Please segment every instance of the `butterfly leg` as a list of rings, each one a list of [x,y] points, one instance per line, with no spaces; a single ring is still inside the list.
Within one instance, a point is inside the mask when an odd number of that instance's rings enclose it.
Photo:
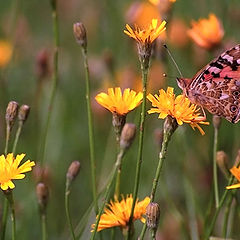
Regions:
[[[203,116],[201,116],[197,117],[197,121],[206,121],[207,117],[206,119],[206,114],[204,109],[201,105],[201,111],[202,109]]]

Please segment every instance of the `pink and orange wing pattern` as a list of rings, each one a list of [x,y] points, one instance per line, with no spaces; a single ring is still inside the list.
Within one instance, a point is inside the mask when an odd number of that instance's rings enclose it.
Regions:
[[[191,95],[195,102],[205,108],[211,113],[226,118],[229,122],[235,123],[240,120],[240,45],[236,45],[236,46],[228,50],[222,54],[217,58],[211,62],[204,68],[195,75],[191,82],[187,87],[187,92]]]

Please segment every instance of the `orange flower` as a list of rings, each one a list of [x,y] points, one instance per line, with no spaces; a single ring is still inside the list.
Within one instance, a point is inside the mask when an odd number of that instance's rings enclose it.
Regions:
[[[161,4],[162,0],[150,0],[148,1],[155,5]],[[167,1],[172,3],[176,2],[176,0],[167,0]]]
[[[120,87],[116,87],[114,92],[114,88],[109,88],[108,90],[108,94],[104,93],[99,93],[95,98],[98,103],[113,113],[116,113],[120,115],[125,115],[129,112],[131,111],[139,105],[142,101],[143,96],[142,92],[136,93],[135,91],[131,90],[128,88],[124,90],[123,95]]]
[[[0,68],[2,68],[6,66],[9,62],[12,56],[12,52],[13,50],[12,46],[9,42],[2,40],[0,40]]]
[[[140,27],[135,26],[135,30],[133,30],[127,23],[126,25],[126,29],[128,30],[124,30],[124,34],[125,33],[130,37],[134,39],[139,43],[142,44],[152,44],[166,28],[165,25],[166,25],[166,21],[163,21],[158,27],[158,20],[156,19],[152,19],[152,21],[148,28],[142,29],[138,28]]]
[[[226,187],[226,189],[231,189],[240,188],[240,167],[237,167],[235,166],[231,168],[230,171],[233,176],[237,179],[239,183],[231,185]]]
[[[195,127],[199,129],[200,133],[203,135],[205,134],[203,130],[199,125],[200,124],[204,124],[208,125],[209,123],[203,121],[204,117],[200,116],[199,109],[196,105],[192,104],[191,104],[190,100],[183,95],[178,95],[180,96],[175,97],[175,94],[173,92],[173,88],[169,87],[168,88],[166,92],[163,89],[159,90],[159,95],[155,94],[154,97],[151,93],[147,96],[148,100],[152,102],[153,109],[152,107],[148,112],[149,114],[154,113],[159,113],[159,118],[163,119],[167,117],[168,115],[176,119],[177,122],[180,126],[184,123],[188,123],[194,129]]]
[[[209,49],[219,44],[222,39],[224,35],[224,31],[221,23],[219,19],[213,14],[209,14],[209,18],[207,19],[200,19],[198,22],[192,21],[192,27],[188,32],[189,35],[197,45],[204,48]]]
[[[126,200],[122,195],[122,200],[119,202],[116,198],[114,202],[110,200],[110,203],[101,216],[97,231],[100,231],[104,229],[118,226],[122,228],[126,228],[128,225],[129,219],[130,217],[133,200],[132,195],[126,197]],[[150,197],[146,197],[145,199],[139,202],[137,200],[135,205],[133,217],[133,221],[139,219],[143,222],[145,222],[145,220],[143,216],[146,212],[146,208],[150,201]],[[94,228],[95,224],[94,225],[93,223],[92,228]]]

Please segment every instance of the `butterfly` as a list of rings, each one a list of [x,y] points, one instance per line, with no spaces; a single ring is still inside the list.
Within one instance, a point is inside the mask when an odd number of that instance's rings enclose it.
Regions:
[[[212,61],[206,66],[199,71],[192,79],[186,78],[177,78],[178,85],[183,91],[186,97],[188,97],[191,102],[200,106],[206,109],[211,113],[218,116],[226,118],[229,122],[236,123],[240,120],[240,44],[239,44],[228,50],[223,53],[217,58]]]

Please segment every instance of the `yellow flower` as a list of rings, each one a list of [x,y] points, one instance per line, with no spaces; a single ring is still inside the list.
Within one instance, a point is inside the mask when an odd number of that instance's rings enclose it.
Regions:
[[[132,195],[126,197],[126,200],[122,195],[122,200],[119,202],[117,199],[113,202],[112,200],[106,209],[105,207],[104,213],[101,216],[97,231],[100,231],[104,229],[118,226],[122,228],[126,228],[128,225],[129,219],[130,217],[133,200]],[[146,197],[145,199],[139,202],[137,200],[135,205],[133,217],[133,221],[140,219],[144,224],[145,220],[143,216],[146,212],[146,208],[150,201],[150,197]],[[94,228],[95,224],[94,225],[93,223],[92,228]]]
[[[139,105],[142,101],[143,96],[142,92],[136,93],[135,91],[131,90],[128,88],[124,90],[123,95],[120,87],[116,87],[114,92],[114,88],[108,88],[108,94],[104,93],[103,92],[98,94],[95,98],[98,103],[113,113],[116,113],[120,115],[126,115],[127,113],[131,111]]]
[[[209,49],[219,44],[222,39],[224,35],[224,30],[220,21],[214,14],[209,14],[209,18],[207,19],[200,19],[198,22],[192,21],[192,27],[188,32],[189,35],[197,45],[204,48]]]
[[[9,42],[2,40],[0,40],[0,68],[3,67],[5,67],[9,62],[12,56],[12,52],[13,50],[12,46]]]
[[[239,183],[229,186],[226,187],[226,189],[231,189],[240,188],[240,167],[236,168],[238,167],[235,166],[231,168],[230,171],[233,176],[239,181]]]
[[[180,96],[175,97],[175,94],[173,92],[173,88],[169,87],[168,88],[166,92],[163,89],[159,90],[159,95],[155,94],[154,97],[151,93],[147,96],[148,100],[152,102],[153,109],[152,107],[148,112],[149,114],[154,113],[159,113],[159,118],[163,119],[167,117],[168,115],[171,116],[176,119],[177,123],[181,126],[185,121],[185,123],[189,123],[192,128],[194,129],[195,127],[199,129],[200,133],[203,135],[205,134],[201,127],[200,128],[199,124],[204,124],[208,125],[209,123],[208,122],[204,122],[204,117],[200,115],[199,110],[200,110],[196,105],[192,104],[191,104],[190,100],[183,95],[178,95]]]
[[[25,154],[21,154],[16,156],[16,158],[14,158],[13,154],[9,153],[6,158],[4,155],[0,155],[0,179],[1,189],[3,190],[7,190],[8,188],[13,189],[15,186],[13,182],[11,181],[14,179],[22,179],[26,176],[23,173],[27,172],[32,170],[32,167],[36,164],[32,161],[28,160],[23,164],[20,167],[19,165],[22,160],[25,156]]]
[[[157,39],[162,32],[165,31],[166,27],[165,28],[166,22],[167,21],[163,21],[158,27],[158,20],[156,19],[152,19],[152,21],[148,28],[144,29],[140,29],[139,27],[135,26],[135,30],[133,30],[127,23],[126,25],[126,29],[128,30],[124,30],[124,34],[125,33],[130,37],[134,39],[139,43],[144,44],[149,44],[153,43],[153,41]]]

